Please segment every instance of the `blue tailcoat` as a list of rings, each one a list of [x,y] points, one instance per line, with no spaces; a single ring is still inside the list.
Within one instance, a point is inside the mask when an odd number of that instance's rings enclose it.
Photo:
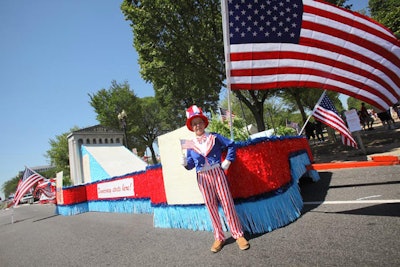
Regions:
[[[199,172],[203,168],[206,163],[206,157],[209,165],[221,164],[221,155],[223,150],[227,149],[227,154],[225,159],[226,159],[232,162],[235,159],[236,155],[235,142],[219,134],[215,133],[209,133],[216,137],[214,146],[211,150],[205,157],[192,149],[187,149],[187,165],[184,167],[189,170],[190,170],[196,167],[196,172]]]

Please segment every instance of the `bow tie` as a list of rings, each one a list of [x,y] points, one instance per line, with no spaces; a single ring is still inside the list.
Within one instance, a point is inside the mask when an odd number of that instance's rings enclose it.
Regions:
[[[205,142],[206,142],[207,138],[207,135],[205,134],[201,135],[203,136],[197,137],[196,138],[199,144],[201,144]]]

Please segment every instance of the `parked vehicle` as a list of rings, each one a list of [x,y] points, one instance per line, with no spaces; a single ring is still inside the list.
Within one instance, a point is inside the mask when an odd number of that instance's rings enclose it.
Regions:
[[[32,194],[33,193],[29,193],[25,194],[20,200],[19,203],[22,204],[26,203],[33,204],[34,202],[34,198]]]

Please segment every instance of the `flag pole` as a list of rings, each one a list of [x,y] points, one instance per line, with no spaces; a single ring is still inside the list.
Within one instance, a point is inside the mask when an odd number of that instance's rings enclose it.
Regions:
[[[221,3],[222,22],[223,34],[224,42],[225,62],[225,66],[227,85],[227,95],[229,116],[229,120],[231,140],[234,140],[233,125],[232,121],[231,100],[231,93],[230,72],[230,47],[229,32],[229,28],[227,27],[229,19],[227,11],[228,9],[228,5],[226,0],[222,0]]]
[[[322,100],[326,93],[326,90],[324,90],[319,99],[315,105],[313,109],[311,114],[308,117],[301,130],[298,135],[301,135],[306,126],[309,121],[311,117],[314,113],[316,109]]]
[[[14,205],[12,205],[12,209],[11,218],[11,224],[15,223],[14,222]]]

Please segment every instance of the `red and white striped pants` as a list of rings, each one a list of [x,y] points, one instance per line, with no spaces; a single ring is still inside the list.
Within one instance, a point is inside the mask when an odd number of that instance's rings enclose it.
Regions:
[[[197,177],[199,187],[204,199],[207,208],[209,212],[214,230],[214,236],[215,240],[225,241],[225,237],[218,211],[218,200],[221,205],[227,220],[228,226],[233,238],[237,239],[243,235],[242,226],[237,215],[232,197],[225,174],[219,165],[213,165],[210,169],[198,172]]]

